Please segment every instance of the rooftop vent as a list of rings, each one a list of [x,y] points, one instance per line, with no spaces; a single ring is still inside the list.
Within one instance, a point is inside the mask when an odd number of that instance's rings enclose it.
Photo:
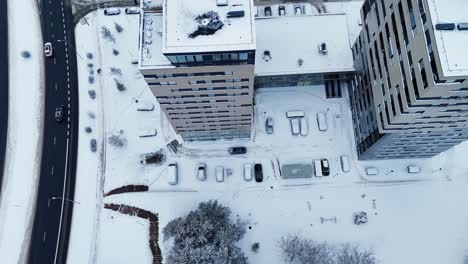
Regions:
[[[318,47],[319,51],[319,53],[323,54],[321,55],[326,55],[328,52],[327,46],[325,42],[321,42],[323,43],[320,43]]]
[[[227,13],[227,18],[233,18],[244,17],[245,14],[243,10],[240,10],[236,11],[231,11]]]
[[[468,30],[468,23],[460,23],[457,25],[457,29],[462,31],[463,30]]]
[[[272,59],[271,54],[269,50],[264,50],[262,58],[266,61],[268,61]]]
[[[217,6],[227,6],[228,4],[228,0],[217,0]]]
[[[436,25],[436,30],[454,30],[455,28],[455,24],[453,23],[439,23],[437,24]]]
[[[218,13],[217,13],[213,11],[209,11],[196,17],[195,20],[198,24],[198,28],[188,36],[191,38],[195,38],[200,35],[213,35],[213,34],[224,26],[224,22],[220,21]]]

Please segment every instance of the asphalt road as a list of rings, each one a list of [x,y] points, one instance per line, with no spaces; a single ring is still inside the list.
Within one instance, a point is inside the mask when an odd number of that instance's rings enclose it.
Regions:
[[[4,165],[6,149],[7,134],[8,118],[8,34],[7,11],[7,2],[7,0],[0,1],[0,62],[2,62],[0,66],[0,193],[3,179]]]
[[[69,0],[42,0],[40,6],[43,40],[52,43],[54,56],[45,58],[45,110],[43,147],[39,185],[36,209],[28,262],[37,264],[66,263],[72,213],[75,202],[73,202],[76,166],[78,127],[78,93],[74,31],[73,17]],[[63,122],[57,123],[54,116],[56,107],[61,105],[65,106],[67,113]]]

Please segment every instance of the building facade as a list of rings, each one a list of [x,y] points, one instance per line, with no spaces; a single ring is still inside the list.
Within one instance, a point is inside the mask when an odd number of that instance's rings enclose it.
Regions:
[[[213,0],[194,1],[188,0],[174,0],[170,1],[162,1],[159,10],[143,6],[140,38],[142,55],[139,69],[175,131],[185,140],[212,140],[250,137],[253,111],[254,66],[255,58],[255,38],[253,27],[252,1],[244,0],[235,6],[220,6]],[[228,13],[234,11],[243,12],[241,17],[238,13],[227,22]],[[182,11],[192,13],[192,16],[186,14],[184,22],[180,15]],[[218,27],[215,32],[209,32],[211,26]],[[212,25],[204,27],[207,22]]]
[[[363,30],[353,47],[353,55],[357,72],[352,85],[349,89],[356,142],[360,159],[384,159],[432,157],[468,139],[468,52],[458,44],[468,40],[468,32],[459,27],[468,21],[461,11],[468,7],[467,1],[459,0],[444,1],[440,0],[366,0],[361,12]]]

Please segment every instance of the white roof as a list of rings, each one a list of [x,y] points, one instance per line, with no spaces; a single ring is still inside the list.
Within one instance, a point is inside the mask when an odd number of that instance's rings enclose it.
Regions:
[[[245,50],[255,50],[255,35],[253,26],[254,20],[252,11],[253,7],[253,0],[228,0],[228,6],[217,6],[217,0],[166,0],[163,8],[164,16],[164,28],[163,53],[184,53],[207,52]],[[198,36],[194,38],[189,38],[189,34],[195,31],[199,25],[195,18],[209,11],[213,11],[219,14],[220,20],[224,23],[223,27],[212,35],[204,36]],[[243,17],[233,18],[227,18],[227,12],[236,10],[243,10],[245,14]]]
[[[163,18],[162,13],[158,13],[146,12],[143,11],[142,22],[141,20],[140,41],[140,67],[145,67],[170,66],[171,62],[167,58],[162,52],[162,26]]]
[[[468,31],[459,31],[456,29],[452,31],[445,31],[435,30],[435,25],[439,23],[468,23],[468,15],[467,17],[468,4],[468,0],[428,0],[429,10],[434,27],[437,49],[438,49],[444,76],[459,76],[468,75],[468,50],[466,47],[466,43],[468,43]]]
[[[354,71],[354,67],[347,23],[347,18],[345,14],[334,14],[336,15],[287,16],[268,18],[260,18],[256,20],[256,35],[257,47],[255,63],[255,75],[262,76],[284,74],[317,73]],[[328,51],[327,55],[320,54],[318,47],[321,42],[326,43]],[[265,49],[270,51],[271,59],[267,62],[263,57]],[[297,65],[299,58],[303,60],[302,66]]]

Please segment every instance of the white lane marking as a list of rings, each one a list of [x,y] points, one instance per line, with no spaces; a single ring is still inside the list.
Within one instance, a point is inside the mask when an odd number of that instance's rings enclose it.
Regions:
[[[55,82],[55,89],[57,92],[58,89],[57,82]],[[55,61],[55,60],[54,59],[54,61]]]
[[[53,142],[54,146],[56,143],[56,137],[54,135]]]
[[[44,232],[43,235],[43,240],[42,238],[44,244],[46,237],[46,232]]]
[[[51,172],[50,174],[53,175],[54,173],[54,165],[52,165]]]
[[[65,202],[65,192],[63,192],[62,195],[62,200],[61,198],[62,203],[60,217],[59,227],[58,231],[56,248],[55,252],[54,263],[55,264],[57,263],[58,251],[59,243],[61,234],[61,230],[62,224],[63,214]],[[66,150],[65,164],[64,177],[65,175],[64,180],[63,191],[65,191],[65,187],[67,182],[67,178],[68,158],[69,140],[67,137]],[[67,136],[69,134],[68,130],[67,132]]]
[[[68,73],[70,72],[67,72],[67,76],[68,78],[70,74]]]
[[[67,64],[66,69],[67,67],[67,71],[69,71],[69,66]]]
[[[67,58],[66,60],[66,64],[69,64],[69,60]]]

